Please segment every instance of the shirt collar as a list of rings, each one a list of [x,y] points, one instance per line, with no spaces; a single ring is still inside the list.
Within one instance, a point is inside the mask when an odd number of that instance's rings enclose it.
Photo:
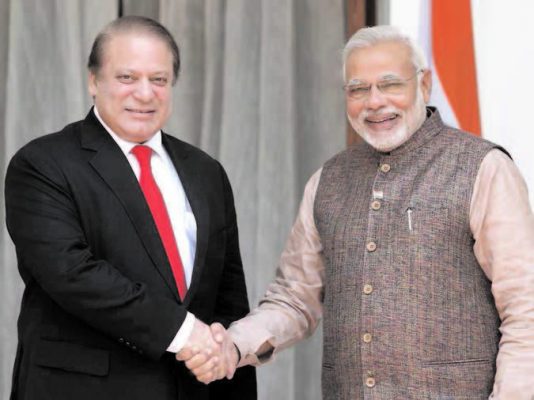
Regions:
[[[140,143],[135,142],[131,142],[124,139],[119,136],[114,132],[111,129],[103,120],[99,114],[98,109],[94,105],[94,111],[95,115],[99,121],[114,140],[120,148],[123,153],[127,156],[130,154],[132,149],[137,145]],[[150,139],[142,144],[149,147],[157,154],[161,156],[163,153],[162,135],[161,130],[158,130]]]

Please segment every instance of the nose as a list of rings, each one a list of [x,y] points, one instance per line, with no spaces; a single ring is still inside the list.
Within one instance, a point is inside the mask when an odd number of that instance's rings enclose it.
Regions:
[[[369,92],[368,96],[366,99],[366,104],[367,108],[372,109],[378,109],[385,106],[387,101],[386,96],[375,86],[377,85],[372,85]]]
[[[148,79],[141,79],[136,83],[136,87],[134,93],[135,98],[141,101],[146,102],[150,101],[153,98],[154,94],[151,83]]]

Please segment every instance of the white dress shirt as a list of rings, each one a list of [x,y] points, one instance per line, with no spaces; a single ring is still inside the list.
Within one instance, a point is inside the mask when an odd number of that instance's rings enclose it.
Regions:
[[[159,188],[165,203],[178,249],[180,254],[187,286],[189,288],[191,282],[196,246],[196,238],[197,230],[196,221],[181,181],[169,155],[163,146],[161,133],[159,129],[148,141],[141,144],[152,148],[151,167],[153,176]],[[97,118],[118,145],[126,157],[137,179],[140,179],[140,164],[131,150],[140,143],[126,141],[113,132],[100,116],[95,105],[94,111]],[[188,312],[185,320],[173,341],[166,350],[176,353],[185,345],[193,329],[195,319],[194,315]]]

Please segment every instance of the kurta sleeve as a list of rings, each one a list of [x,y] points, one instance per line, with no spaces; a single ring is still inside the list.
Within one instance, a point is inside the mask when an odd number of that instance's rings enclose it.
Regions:
[[[501,321],[500,331],[502,335],[496,362],[497,370],[491,399],[512,399],[517,400],[534,398],[533,378],[534,374],[534,217],[529,203],[526,185],[516,166],[505,154],[498,150],[492,150],[483,160],[475,184],[471,205],[470,224],[475,240],[474,251],[478,261],[492,285],[492,291]]]
[[[302,339],[311,335],[315,330],[322,315],[322,303],[324,279],[324,264],[322,256],[322,247],[313,217],[313,205],[321,171],[320,169],[311,177],[306,186],[298,214],[280,259],[275,280],[269,286],[259,305],[246,317],[232,324],[229,331],[242,356],[241,365],[263,363],[272,360],[274,354]],[[270,349],[266,354],[257,354],[260,349],[266,347]]]

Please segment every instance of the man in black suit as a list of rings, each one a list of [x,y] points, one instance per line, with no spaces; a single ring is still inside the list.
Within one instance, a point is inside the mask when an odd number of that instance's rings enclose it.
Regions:
[[[237,351],[227,352],[229,344],[212,338],[231,322],[246,315],[249,309],[241,260],[232,191],[222,166],[200,150],[160,131],[171,113],[173,86],[177,78],[180,63],[178,49],[170,33],[156,21],[140,17],[124,17],[112,22],[96,37],[89,59],[89,90],[95,104],[85,119],[69,125],[59,132],[36,139],[19,150],[9,165],[5,186],[7,227],[16,247],[20,273],[26,285],[18,323],[18,347],[13,376],[12,399],[99,399],[256,399],[255,373],[253,369],[238,371],[233,379],[205,385],[197,381],[180,360],[180,354],[204,352],[211,360],[203,381],[207,382],[226,373],[225,363],[236,363]]]

